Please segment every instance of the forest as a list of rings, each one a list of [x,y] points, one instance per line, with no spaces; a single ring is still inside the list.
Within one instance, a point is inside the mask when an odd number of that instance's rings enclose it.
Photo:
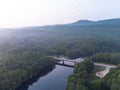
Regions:
[[[68,81],[67,90],[120,90],[120,86],[119,88],[120,82],[120,61],[119,63],[120,59],[120,53],[99,53],[101,54],[97,54],[92,56],[88,58],[87,57],[85,61],[81,63],[76,65],[74,69],[74,74],[69,77]],[[95,66],[93,64],[94,62],[98,62],[103,63],[113,64],[117,65],[117,68],[111,69],[109,73],[103,78],[101,78],[90,80],[89,76]]]
[[[120,90],[118,86],[119,86],[120,78],[120,66],[117,64],[120,64],[120,59],[119,61],[120,55],[120,27],[119,23],[115,23],[115,20],[109,21],[103,21],[95,23],[90,24],[80,24],[83,22],[78,22],[65,25],[55,25],[51,26],[35,27],[30,27],[14,29],[2,30],[0,30],[0,90],[14,90],[18,87],[24,82],[37,75],[37,74],[50,67],[54,67],[56,62],[53,58],[49,57],[51,56],[56,55],[64,55],[70,57],[68,58],[89,57],[85,61],[75,66],[74,73],[75,74],[71,75],[68,81],[67,90],[98,90],[98,86],[100,90]],[[88,77],[94,67],[92,62],[101,62],[118,65],[119,66],[115,69],[111,70],[109,74],[104,78],[90,81]],[[120,20],[117,20],[117,22],[120,21]]]
[[[39,73],[41,73],[47,69],[52,67],[53,68],[54,68],[55,62],[53,59],[45,55],[42,55],[39,53],[28,51],[25,52],[21,54],[13,55],[15,54],[6,54],[3,58],[2,56],[2,60],[0,62],[0,74],[1,72],[0,77],[0,90],[14,90],[18,87],[24,82],[34,77]]]
[[[66,90],[89,90],[89,83],[88,76],[91,72],[93,67],[93,62],[92,62],[89,60],[85,60],[85,61],[81,63],[76,65],[74,69],[74,74],[69,77],[67,88]]]

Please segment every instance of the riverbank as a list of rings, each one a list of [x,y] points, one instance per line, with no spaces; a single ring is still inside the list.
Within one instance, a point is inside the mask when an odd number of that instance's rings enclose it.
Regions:
[[[35,82],[27,87],[29,88],[25,90],[66,90],[67,82],[69,75],[71,75],[73,72],[73,68],[63,66],[59,65],[56,65],[54,69],[52,71],[41,77]]]
[[[55,67],[55,64],[54,66],[50,66],[43,69],[36,74],[36,75],[29,79],[23,82],[20,86],[15,89],[17,90],[28,90],[29,87],[27,86],[31,85],[39,80],[39,78],[44,76],[51,72]]]

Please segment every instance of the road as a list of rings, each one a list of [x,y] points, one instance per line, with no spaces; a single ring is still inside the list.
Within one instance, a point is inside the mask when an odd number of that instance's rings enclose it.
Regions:
[[[94,65],[99,66],[105,67],[105,70],[97,72],[96,71],[96,76],[100,77],[101,78],[105,77],[109,72],[111,68],[116,68],[116,66],[114,65],[105,64],[99,63],[94,63]]]

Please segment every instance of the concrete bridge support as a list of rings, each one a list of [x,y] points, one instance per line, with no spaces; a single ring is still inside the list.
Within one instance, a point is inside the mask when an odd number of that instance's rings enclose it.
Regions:
[[[65,64],[63,59],[62,64]]]
[[[78,63],[74,62],[74,66]]]

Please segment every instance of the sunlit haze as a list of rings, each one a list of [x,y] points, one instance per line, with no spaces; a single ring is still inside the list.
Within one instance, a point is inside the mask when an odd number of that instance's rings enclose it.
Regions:
[[[113,18],[119,18],[120,16],[120,0],[0,0],[0,28],[9,28],[18,27],[37,26],[46,25],[59,24],[70,23],[79,20],[84,19],[95,20],[99,20]]]

